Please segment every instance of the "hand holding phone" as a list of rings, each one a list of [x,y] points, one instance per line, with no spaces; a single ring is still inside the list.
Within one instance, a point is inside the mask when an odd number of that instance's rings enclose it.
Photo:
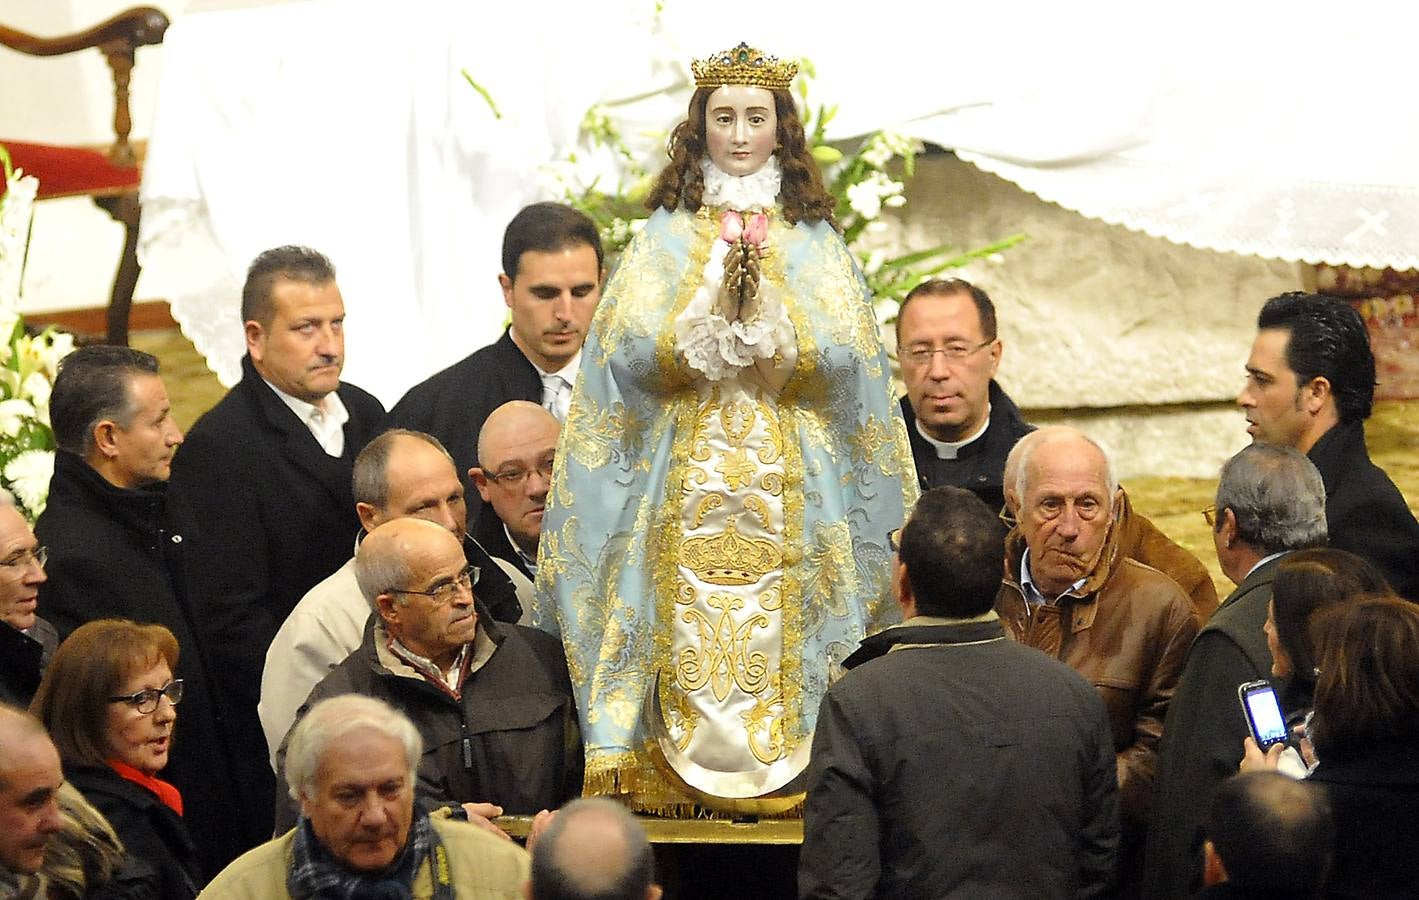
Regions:
[[[1251,735],[1259,748],[1264,754],[1272,745],[1285,743],[1288,737],[1284,716],[1274,689],[1267,680],[1259,680],[1242,684],[1238,688],[1238,695]]]

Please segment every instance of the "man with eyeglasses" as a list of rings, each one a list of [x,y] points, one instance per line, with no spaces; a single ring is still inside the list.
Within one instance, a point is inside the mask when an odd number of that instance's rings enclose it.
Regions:
[[[155,356],[125,347],[95,346],[78,349],[61,362],[50,400],[50,414],[58,451],[46,509],[36,523],[36,535],[48,547],[47,577],[39,587],[40,605],[63,637],[92,619],[117,618],[162,625],[172,632],[182,650],[175,675],[186,682],[186,700],[180,739],[175,744],[166,774],[188,800],[187,826],[200,850],[203,868],[209,877],[243,850],[262,839],[262,819],[269,830],[269,800],[266,792],[236,789],[256,775],[270,776],[251,765],[235,747],[241,744],[230,691],[219,691],[205,625],[212,619],[208,598],[195,587],[191,548],[198,531],[193,515],[183,499],[167,489],[171,462],[184,437],[172,418],[169,397]]]
[[[58,644],[57,632],[53,625],[36,614],[39,588],[47,578],[44,567],[47,552],[38,542],[8,492],[0,491],[0,701],[27,708],[40,681],[45,663]]]
[[[902,301],[896,325],[898,356],[907,393],[901,401],[921,489],[947,485],[970,489],[994,511],[1003,506],[1003,473],[1008,452],[1020,438],[1034,429],[994,379],[1004,349],[998,337],[994,304],[983,290],[961,279],[929,279],[916,286]]]
[[[360,545],[356,558],[356,578],[373,612],[360,647],[316,685],[297,717],[325,697],[354,693],[380,698],[411,718],[426,745],[419,767],[418,795],[428,808],[474,804],[474,813],[530,815],[557,806],[580,793],[582,781],[581,744],[564,654],[558,640],[536,629],[493,621],[474,594],[478,573],[468,565],[459,539],[437,523],[403,517],[376,527]],[[295,821],[294,808],[287,802],[277,816],[282,829]]]
[[[467,564],[482,570],[475,589],[492,618],[502,621],[519,621],[531,607],[532,584],[512,563],[494,559],[476,540],[466,536],[466,501],[462,481],[448,452],[436,438],[419,432],[391,428],[374,439],[355,457],[352,490],[363,535],[396,518],[413,517],[437,523],[463,541]],[[359,646],[371,611],[357,584],[354,554],[347,563],[307,592],[281,626],[266,653],[258,711],[274,770],[277,751],[310,689]]]
[[[1165,722],[1147,851],[1145,897],[1164,899],[1193,897],[1203,873],[1196,840],[1214,794],[1224,779],[1236,773],[1241,745],[1249,730],[1235,699],[1239,684],[1272,677],[1272,656],[1264,631],[1278,565],[1289,552],[1327,545],[1326,494],[1321,473],[1307,457],[1293,448],[1256,442],[1237,453],[1222,466],[1214,504],[1202,512],[1212,531],[1217,558],[1225,575],[1236,585],[1193,642]]]
[[[528,401],[510,401],[493,412],[484,424],[478,439],[478,465],[468,471],[483,500],[491,506],[497,516],[482,516],[476,527],[476,539],[492,554],[511,563],[530,579],[535,579],[542,520],[550,485],[560,422],[546,409]]]

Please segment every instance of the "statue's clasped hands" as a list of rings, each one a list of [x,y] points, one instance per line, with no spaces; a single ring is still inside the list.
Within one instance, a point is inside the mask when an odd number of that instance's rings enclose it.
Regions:
[[[727,321],[752,321],[759,312],[759,300],[760,260],[769,250],[767,216],[763,213],[744,214],[730,210],[721,215],[720,239],[731,245],[724,261],[724,276],[716,311]]]

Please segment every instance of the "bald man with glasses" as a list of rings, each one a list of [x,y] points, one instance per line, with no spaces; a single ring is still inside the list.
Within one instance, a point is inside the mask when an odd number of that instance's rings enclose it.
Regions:
[[[418,767],[418,795],[428,808],[484,803],[497,807],[490,814],[528,815],[556,807],[580,793],[582,781],[581,742],[561,643],[543,631],[493,620],[474,593],[478,572],[467,563],[460,540],[437,522],[400,517],[374,528],[360,545],[355,560],[355,575],[362,593],[373,611],[360,647],[316,685],[297,717],[325,697],[354,693],[380,698],[409,717],[422,735],[425,748]],[[287,799],[278,815],[278,830],[294,824],[296,809]]]

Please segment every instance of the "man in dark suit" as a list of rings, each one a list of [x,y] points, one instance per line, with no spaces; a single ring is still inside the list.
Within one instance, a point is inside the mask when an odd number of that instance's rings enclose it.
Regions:
[[[1236,401],[1244,411],[1253,440],[1293,447],[1311,458],[1325,483],[1329,546],[1350,551],[1376,565],[1399,595],[1419,601],[1419,524],[1390,478],[1370,460],[1365,443],[1364,421],[1372,412],[1376,368],[1364,321],[1349,303],[1329,296],[1292,292],[1269,299],[1258,316],[1258,332],[1246,365],[1247,380]]]
[[[1165,721],[1148,841],[1144,896],[1161,899],[1190,897],[1198,885],[1202,859],[1197,836],[1215,789],[1235,771],[1248,730],[1236,698],[1239,684],[1270,677],[1273,662],[1264,632],[1277,564],[1288,553],[1326,543],[1325,488],[1313,463],[1292,448],[1254,443],[1231,458],[1222,468],[1211,521],[1218,561],[1225,574],[1237,585],[1194,640]]]
[[[45,567],[46,551],[42,548],[8,492],[0,491],[0,702],[27,708],[38,686],[43,670],[59,641],[54,625],[36,615],[39,589],[46,579]]]
[[[486,515],[479,521],[474,538],[492,555],[510,563],[531,579],[535,580],[542,519],[561,425],[547,410],[527,401],[511,401],[497,408],[487,419],[479,435],[478,452],[479,464],[469,472],[483,500],[491,506],[495,515]]]
[[[478,466],[477,439],[487,417],[506,401],[520,399],[543,405],[560,421],[564,420],[580,363],[580,352],[601,294],[603,254],[598,232],[589,217],[563,204],[543,202],[526,207],[515,216],[505,231],[502,253],[503,272],[498,278],[512,322],[499,340],[410,389],[391,412],[393,424],[433,435],[449,450],[461,475]],[[490,512],[486,501],[469,511],[470,531]],[[469,497],[474,493],[471,477],[464,482]]]
[[[995,307],[985,291],[961,279],[930,279],[915,287],[902,302],[895,330],[906,393],[901,402],[921,489],[947,485],[968,488],[994,510],[1000,510],[1004,500],[1003,477],[1007,456],[1017,441],[1034,429],[994,379],[1004,349],[997,332]]]
[[[171,492],[185,501],[195,514],[199,537],[189,549],[203,604],[202,625],[213,651],[214,673],[235,708],[238,754],[253,763],[251,795],[270,798],[274,790],[256,710],[265,651],[282,621],[307,590],[346,562],[359,527],[350,485],[354,456],[384,427],[385,411],[373,395],[339,380],[344,360],[344,305],[330,260],[308,247],[283,247],[263,252],[251,265],[241,299],[247,349],[241,382],[195,424],[172,464]]]
[[[253,816],[231,813],[243,800],[228,737],[219,714],[227,697],[212,687],[210,653],[197,627],[205,612],[193,587],[188,549],[199,542],[191,511],[167,491],[171,460],[183,437],[170,415],[170,404],[156,357],[127,347],[97,346],[80,348],[62,361],[49,405],[58,450],[47,505],[35,528],[48,550],[47,580],[38,587],[46,614],[64,636],[86,622],[102,618],[123,618],[166,626],[177,639],[181,651],[175,674],[186,685],[179,734],[165,776],[180,788],[187,803],[185,821],[199,850],[208,877],[264,837],[258,826],[244,832],[235,824],[252,822]]]

